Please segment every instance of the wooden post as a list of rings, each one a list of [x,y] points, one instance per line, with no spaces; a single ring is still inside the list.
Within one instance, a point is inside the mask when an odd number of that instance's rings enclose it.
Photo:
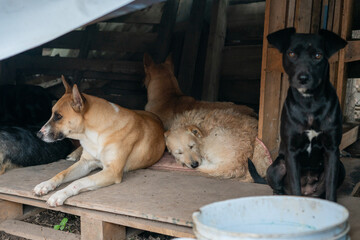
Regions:
[[[193,82],[198,52],[199,47],[200,39],[204,19],[204,14],[207,0],[193,0],[189,21],[189,25],[185,34],[184,42],[180,64],[179,72],[178,77],[178,81],[181,89],[186,95],[190,95]]]
[[[8,219],[15,219],[23,215],[23,205],[19,203],[11,202],[3,200],[0,200],[0,222],[1,222]]]
[[[126,227],[106,222],[97,219],[93,219],[88,217],[81,216],[81,239],[84,240],[126,240]]]
[[[336,89],[339,100],[343,110],[345,97],[345,93],[347,76],[347,67],[345,63],[345,48],[339,51],[339,58],[337,76],[337,80]],[[352,28],[352,20],[353,0],[343,0],[343,4],[341,18],[341,31],[340,35],[343,39],[347,40],[351,38]]]
[[[159,63],[164,62],[169,53],[170,46],[172,35],[172,31],[176,21],[176,18],[179,4],[179,0],[169,0],[165,3],[163,12],[159,26],[158,36],[156,42],[156,53],[153,54],[153,58],[156,63]]]
[[[203,91],[202,95],[202,99],[208,101],[216,101],[218,97],[219,80],[220,76],[220,71],[222,56],[222,52],[224,47],[226,32],[226,17],[228,2],[228,0],[214,0],[211,13],[211,19],[209,36],[206,57],[205,67],[204,72]]]
[[[279,128],[281,108],[280,104],[281,92],[286,90],[282,88],[282,74],[281,72],[268,69],[268,65],[272,62],[278,62],[279,60],[280,54],[275,55],[269,54],[272,48],[270,48],[266,38],[268,34],[285,27],[287,15],[287,1],[277,0],[266,0],[264,31],[262,65],[261,76],[260,95],[259,118],[259,127],[258,134],[269,150],[273,159],[276,157],[279,145]]]

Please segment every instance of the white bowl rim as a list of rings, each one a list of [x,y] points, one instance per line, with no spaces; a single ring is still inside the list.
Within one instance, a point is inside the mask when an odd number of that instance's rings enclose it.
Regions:
[[[322,233],[320,232],[325,232],[337,226],[345,223],[346,225],[344,232],[348,232],[350,228],[347,221],[349,217],[349,211],[343,206],[337,203],[330,201],[322,199],[309,197],[299,196],[279,195],[281,196],[269,196],[263,195],[265,196],[257,196],[243,197],[225,200],[212,203],[202,206],[199,211],[194,212],[192,215],[194,222],[194,229],[198,222],[201,226],[210,231],[218,231],[226,235],[231,236],[254,237],[264,237],[273,238],[297,236],[297,237]],[[267,234],[247,233],[231,232],[217,229],[204,224],[199,221],[198,217],[201,213],[202,209],[209,206],[221,203],[232,202],[237,200],[260,199],[274,199],[277,198],[288,199],[307,200],[321,202],[332,205],[338,208],[342,208],[345,213],[343,219],[337,224],[333,224],[326,227],[310,231],[302,232],[298,233],[282,234]]]

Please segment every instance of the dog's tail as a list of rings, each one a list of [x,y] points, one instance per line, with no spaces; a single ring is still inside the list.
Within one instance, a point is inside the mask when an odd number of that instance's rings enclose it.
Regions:
[[[267,181],[259,175],[259,174],[256,169],[256,168],[253,163],[249,158],[248,160],[248,168],[251,176],[254,180],[255,183],[263,184],[267,184]]]

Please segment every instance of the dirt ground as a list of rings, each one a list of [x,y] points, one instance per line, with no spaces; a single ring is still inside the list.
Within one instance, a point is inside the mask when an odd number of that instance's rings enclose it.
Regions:
[[[68,220],[65,227],[63,231],[70,232],[76,234],[81,234],[80,217],[78,216],[50,210],[46,210],[24,219],[22,221],[35,224],[46,227],[54,228],[54,225],[60,224],[63,218],[67,218]],[[127,238],[127,240],[169,240],[174,238],[172,237],[163,235],[149,232],[141,232],[140,234],[134,235]],[[4,232],[0,231],[0,240],[28,240],[28,239],[15,236],[8,234]]]

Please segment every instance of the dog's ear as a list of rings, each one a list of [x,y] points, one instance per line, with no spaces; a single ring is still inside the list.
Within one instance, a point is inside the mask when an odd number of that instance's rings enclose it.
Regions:
[[[191,126],[187,126],[187,130],[190,132],[195,136],[199,138],[202,138],[203,136],[203,135],[200,129],[194,125],[189,125]]]
[[[281,53],[284,53],[288,47],[290,43],[291,36],[296,32],[295,28],[286,28],[272,33],[267,36],[268,42],[278,49]]]
[[[164,63],[169,66],[172,72],[174,72],[174,66],[172,58],[172,54],[170,53],[167,57]]]
[[[143,60],[144,68],[146,69],[154,64],[154,62],[150,55],[148,53],[144,53]]]
[[[167,139],[170,134],[170,131],[172,130],[169,130],[165,132],[164,135],[165,139]]]
[[[79,91],[79,90],[76,84],[74,84],[72,91],[72,100],[71,107],[72,107],[74,111],[79,113],[83,111],[84,109],[85,98],[83,97]]]
[[[72,88],[71,87],[68,83],[63,75],[61,75],[61,79],[63,84],[65,88],[65,93],[71,93],[72,92]]]
[[[322,29],[320,30],[319,31],[319,35],[322,36],[325,42],[325,51],[327,58],[329,58],[335,53],[339,50],[343,48],[347,45],[347,41],[346,41],[336,34],[332,32],[327,30]]]

